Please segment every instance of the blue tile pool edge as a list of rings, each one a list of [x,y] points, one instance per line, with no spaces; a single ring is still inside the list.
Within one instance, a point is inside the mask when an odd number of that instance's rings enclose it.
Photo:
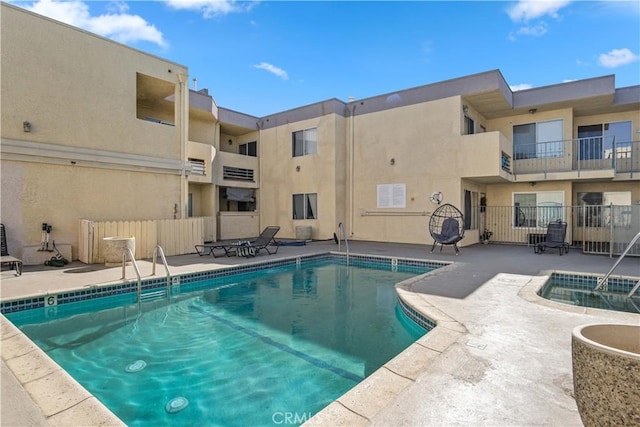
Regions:
[[[141,289],[142,293],[160,290],[168,286],[183,285],[199,281],[228,276],[240,273],[252,272],[275,267],[298,264],[305,262],[323,260],[333,260],[344,264],[348,263],[359,266],[364,266],[368,263],[387,265],[393,268],[416,267],[435,269],[451,264],[446,262],[384,256],[377,256],[358,254],[346,254],[342,252],[327,252],[329,253],[298,256],[252,263],[199,272],[177,274],[172,276],[170,285],[167,285],[167,276],[155,276],[151,278],[142,278],[141,283]],[[138,281],[134,279],[127,279],[109,284],[91,285],[76,289],[36,296],[0,301],[0,314],[6,314],[27,310],[55,306],[87,300],[137,292]],[[428,323],[426,318],[417,316],[415,311],[405,304],[401,304],[404,313],[422,327]]]

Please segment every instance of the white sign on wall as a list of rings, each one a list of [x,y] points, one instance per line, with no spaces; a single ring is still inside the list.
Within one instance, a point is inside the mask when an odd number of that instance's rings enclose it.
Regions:
[[[406,208],[406,184],[379,184],[377,187],[377,208]]]

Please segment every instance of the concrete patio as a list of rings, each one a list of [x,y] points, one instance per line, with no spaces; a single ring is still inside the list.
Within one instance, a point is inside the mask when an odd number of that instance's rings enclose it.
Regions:
[[[419,279],[411,279],[398,286],[399,296],[415,309],[437,322],[438,326],[359,385],[338,399],[310,420],[309,425],[418,425],[433,426],[477,425],[495,426],[582,426],[573,395],[571,356],[571,331],[576,326],[589,323],[640,324],[640,315],[571,306],[542,299],[536,293],[552,271],[605,274],[617,259],[599,255],[585,255],[575,248],[561,257],[555,251],[535,256],[533,248],[523,246],[479,245],[463,248],[457,257],[450,247],[430,253],[431,245],[415,245],[350,242],[350,252],[355,253],[445,261],[454,263]],[[120,420],[103,411],[99,401],[82,389],[67,393],[65,400],[54,394],[52,385],[70,379],[54,364],[45,357],[2,317],[2,396],[0,417],[1,425],[117,425]],[[123,268],[73,262],[64,267],[26,266],[20,278],[9,271],[2,271],[1,295],[2,301],[119,281]],[[178,274],[215,269],[231,265],[338,250],[331,240],[299,246],[282,246],[275,255],[262,254],[252,259],[186,255],[167,258],[171,274]],[[640,277],[640,263],[637,257],[627,257],[616,270],[615,275]],[[142,259],[139,264],[143,278],[151,274],[152,262]],[[165,270],[160,264],[156,272],[162,276]],[[130,278],[135,274],[129,266],[126,274]]]

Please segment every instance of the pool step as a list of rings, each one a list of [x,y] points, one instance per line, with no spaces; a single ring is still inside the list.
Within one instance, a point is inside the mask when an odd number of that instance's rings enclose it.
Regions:
[[[161,290],[150,291],[145,293],[141,293],[140,297],[140,301],[149,301],[162,298],[165,298],[167,295],[166,289],[159,289]]]

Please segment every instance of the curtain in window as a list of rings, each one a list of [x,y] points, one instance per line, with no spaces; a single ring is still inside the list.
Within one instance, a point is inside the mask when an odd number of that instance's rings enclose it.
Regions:
[[[304,155],[304,148],[303,131],[298,131],[293,133],[292,150],[292,156],[295,157]]]
[[[316,213],[317,209],[317,194],[308,194],[307,196],[306,194],[307,200],[307,206],[306,219],[316,219],[317,217]]]
[[[304,154],[312,154],[317,153],[317,128],[312,128],[314,129],[309,129],[304,131]]]

